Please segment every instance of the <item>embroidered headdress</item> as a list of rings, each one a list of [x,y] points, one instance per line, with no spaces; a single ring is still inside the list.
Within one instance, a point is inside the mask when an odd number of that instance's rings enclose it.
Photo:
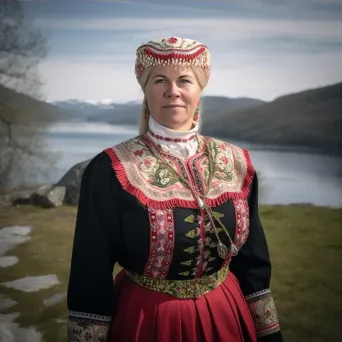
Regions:
[[[160,65],[191,65],[203,68],[208,82],[211,72],[211,62],[210,53],[207,47],[203,44],[197,41],[190,39],[175,37],[170,37],[166,38],[162,38],[150,41],[140,46],[137,50],[135,68],[135,74],[138,81],[140,83],[141,78],[145,69],[151,66]]]
[[[151,71],[151,67],[158,65],[168,65],[179,66],[188,65],[195,68],[193,71],[199,76],[198,72],[201,71],[201,87],[204,88],[206,86],[211,75],[211,57],[208,48],[203,44],[195,40],[191,39],[177,37],[171,36],[152,40],[139,46],[136,52],[135,71],[135,75],[143,91]],[[142,134],[146,133],[150,114],[146,98],[144,96],[139,132]],[[194,114],[194,121],[199,123],[200,111],[200,102],[199,102]]]

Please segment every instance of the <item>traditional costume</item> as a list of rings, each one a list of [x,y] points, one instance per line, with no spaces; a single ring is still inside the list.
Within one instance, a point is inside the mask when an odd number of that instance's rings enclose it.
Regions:
[[[190,131],[174,131],[159,124],[149,116],[147,132],[105,150],[92,159],[85,171],[82,179],[68,290],[68,325],[69,341],[148,342],[278,342],[282,341],[275,305],[270,289],[271,265],[267,244],[258,213],[258,180],[247,150],[229,143],[199,134],[197,120]],[[210,53],[202,43],[186,39],[172,37],[146,43],[138,49],[135,69],[138,82],[146,68],[157,64],[196,65],[204,69],[209,80],[210,73]],[[116,261],[124,268],[113,281],[112,274]]]

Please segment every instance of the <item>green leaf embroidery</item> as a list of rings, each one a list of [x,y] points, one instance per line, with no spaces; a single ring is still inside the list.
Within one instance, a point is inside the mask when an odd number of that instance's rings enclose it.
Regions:
[[[182,265],[187,266],[191,266],[192,262],[192,260],[187,260],[189,261],[185,261],[181,262]]]
[[[190,223],[194,223],[195,222],[194,217],[195,219],[194,215],[191,215],[187,217],[184,219],[185,222]]]
[[[195,249],[196,248],[192,246],[190,247],[189,247],[186,249],[184,251],[191,254],[194,253]]]
[[[197,237],[199,234],[198,230],[194,229],[196,230],[192,230],[185,234],[186,237],[193,238]]]
[[[225,216],[224,215],[224,214],[217,212],[213,212],[214,216],[219,219]]]

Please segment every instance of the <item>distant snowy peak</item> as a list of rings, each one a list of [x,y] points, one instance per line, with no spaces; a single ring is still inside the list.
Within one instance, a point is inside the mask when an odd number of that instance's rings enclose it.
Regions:
[[[115,105],[115,103],[113,99],[104,99],[100,100],[86,100],[82,102],[93,105],[98,107],[101,108],[107,109],[108,108],[113,108]]]
[[[52,103],[58,106],[70,106],[82,108],[91,106],[93,107],[97,107],[103,109],[109,109],[114,107],[115,105],[114,100],[110,99],[96,100],[85,100],[69,99],[71,100],[56,101]]]

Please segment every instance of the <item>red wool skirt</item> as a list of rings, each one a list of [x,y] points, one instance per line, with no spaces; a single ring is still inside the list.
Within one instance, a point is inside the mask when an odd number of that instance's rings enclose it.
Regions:
[[[179,299],[166,294],[148,289],[135,283],[129,279],[125,272],[121,271],[115,279],[115,283],[117,294],[116,305],[116,311],[109,334],[108,342],[256,342],[255,328],[250,313],[235,276],[230,272],[225,281],[217,288],[197,299]]]

